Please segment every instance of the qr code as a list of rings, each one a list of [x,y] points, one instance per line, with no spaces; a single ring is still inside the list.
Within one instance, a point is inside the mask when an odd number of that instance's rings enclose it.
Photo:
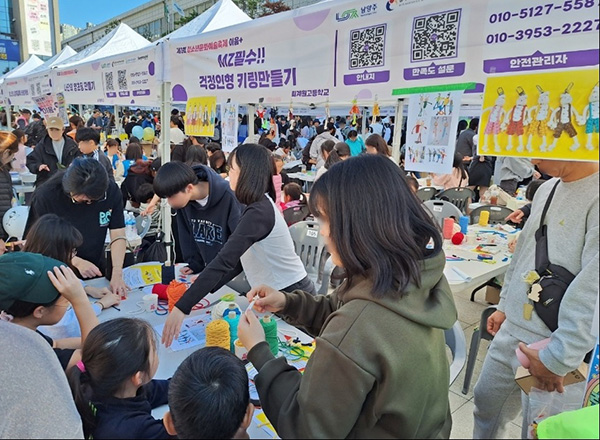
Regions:
[[[458,43],[461,14],[461,9],[418,17],[413,20],[413,32],[411,56],[411,61],[415,62],[458,57]]]
[[[127,81],[126,70],[118,70],[118,82],[119,90],[127,90],[128,86]]]
[[[108,91],[114,91],[114,87],[113,72],[105,72],[105,90]]]
[[[377,25],[377,26],[360,29],[352,30],[350,36],[350,55],[349,68],[354,69],[371,68],[384,66],[385,60],[385,56],[386,24]]]

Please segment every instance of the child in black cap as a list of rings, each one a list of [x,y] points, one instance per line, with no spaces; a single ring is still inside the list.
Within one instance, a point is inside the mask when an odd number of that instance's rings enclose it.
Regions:
[[[0,319],[9,321],[35,331],[43,337],[53,348],[58,357],[63,369],[73,366],[81,359],[80,349],[89,332],[98,324],[98,320],[81,283],[72,270],[59,261],[38,254],[20,252],[0,255]],[[69,306],[73,307],[81,328],[81,338],[74,338],[54,340],[37,331],[37,327],[43,325],[54,325],[62,319]]]

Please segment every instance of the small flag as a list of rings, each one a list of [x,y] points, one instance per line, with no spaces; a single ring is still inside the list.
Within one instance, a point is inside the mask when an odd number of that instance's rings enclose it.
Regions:
[[[184,15],[185,17],[185,12],[183,10],[177,3],[173,3],[173,7],[176,12],[183,17]]]

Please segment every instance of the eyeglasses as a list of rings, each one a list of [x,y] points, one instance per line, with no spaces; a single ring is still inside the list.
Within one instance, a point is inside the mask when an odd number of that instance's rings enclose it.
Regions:
[[[102,202],[106,200],[107,198],[107,193],[106,191],[104,195],[101,199],[91,200],[87,199],[89,200],[78,201],[75,199],[73,194],[70,194],[70,198],[71,198],[73,204],[83,204],[90,205],[97,202]]]

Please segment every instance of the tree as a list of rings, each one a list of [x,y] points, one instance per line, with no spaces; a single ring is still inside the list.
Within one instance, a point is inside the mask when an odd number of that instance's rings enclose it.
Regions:
[[[113,29],[117,28],[120,24],[120,22],[116,20],[112,20],[107,26],[105,30],[105,35],[109,34]]]
[[[271,15],[282,12],[292,10],[287,4],[280,0],[278,1],[266,1],[262,6],[262,12],[260,15],[260,17]]]
[[[200,15],[196,10],[192,10],[188,15],[182,17],[174,22],[176,28],[180,27],[188,23]]]
[[[255,18],[259,17],[262,11],[262,7],[264,0],[234,0],[234,3],[251,18]]]

